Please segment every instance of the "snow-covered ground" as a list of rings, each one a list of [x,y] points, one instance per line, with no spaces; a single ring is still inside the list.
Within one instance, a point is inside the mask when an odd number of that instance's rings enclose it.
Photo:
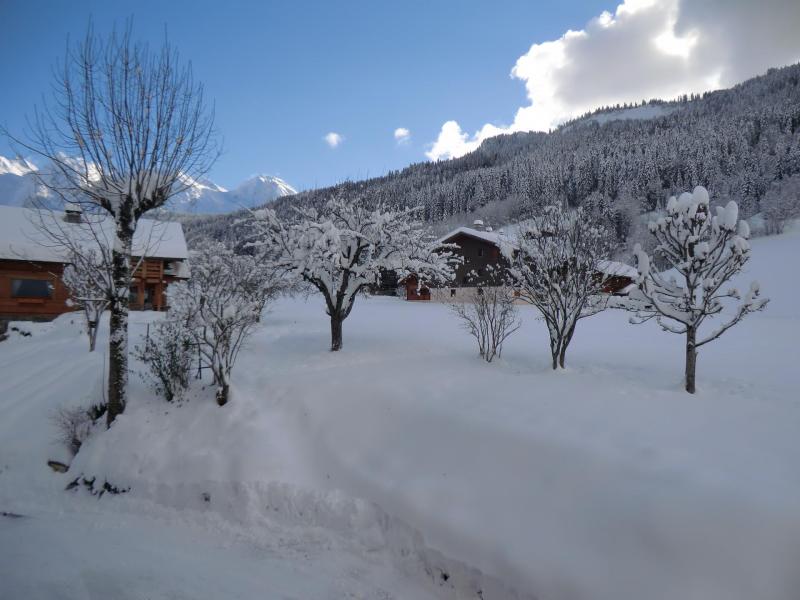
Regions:
[[[508,341],[501,361],[486,365],[445,306],[386,298],[359,299],[344,328],[344,350],[328,353],[328,326],[320,300],[284,299],[273,307],[237,364],[231,404],[219,409],[204,391],[178,407],[156,400],[134,375],[130,407],[110,431],[96,434],[81,451],[67,475],[55,475],[44,465],[48,458],[64,458],[48,417],[58,405],[80,403],[99,394],[103,354],[88,355],[77,317],[65,316],[52,324],[25,325],[32,333],[0,344],[0,510],[27,516],[0,518],[0,590],[11,597],[250,598],[505,598],[518,593],[543,599],[796,599],[800,594],[800,374],[797,345],[800,334],[800,282],[790,265],[800,250],[800,233],[753,241],[753,258],[743,279],[758,278],[770,304],[700,352],[697,395],[682,392],[683,340],[652,325],[629,326],[626,313],[610,311],[581,322],[568,355],[568,371],[551,372],[545,329],[531,308],[521,307],[524,327]],[[65,493],[62,488],[80,472],[132,490],[98,500],[84,491]],[[156,314],[138,313],[133,325],[137,336]]]

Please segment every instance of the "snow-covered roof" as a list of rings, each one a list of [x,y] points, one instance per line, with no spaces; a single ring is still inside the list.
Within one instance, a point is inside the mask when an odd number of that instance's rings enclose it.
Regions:
[[[68,222],[63,219],[63,213],[8,206],[0,206],[0,259],[13,260],[27,260],[47,262],[65,262],[65,254],[63,249],[56,246],[40,228],[38,224],[57,221],[59,227],[66,233],[78,240],[84,239],[91,243],[86,224]],[[181,223],[170,221],[157,221],[150,219],[140,219],[133,239],[133,255],[153,258],[176,259],[188,259],[188,251]],[[92,215],[92,223],[105,240],[114,240],[114,223],[111,217],[99,218]]]
[[[620,262],[614,261],[602,260],[598,262],[598,267],[601,272],[607,275],[616,276],[621,276],[633,278],[638,278],[638,272],[636,268],[630,265]]]
[[[460,234],[466,235],[474,238],[483,240],[493,244],[499,247],[503,241],[509,241],[506,235],[498,231],[485,231],[463,226],[454,230],[437,240],[438,244],[446,243],[447,241]]]

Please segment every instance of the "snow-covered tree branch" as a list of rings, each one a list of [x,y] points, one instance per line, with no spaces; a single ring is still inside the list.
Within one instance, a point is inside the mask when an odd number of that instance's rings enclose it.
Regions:
[[[515,243],[504,243],[503,253],[510,263],[509,274],[514,286],[520,290],[520,297],[540,311],[548,328],[553,369],[564,368],[566,349],[571,342],[578,320],[593,315],[605,308],[605,301],[601,293],[607,279],[601,264],[610,256],[613,245],[613,238],[605,227],[594,223],[582,208],[570,210],[560,205],[547,206],[539,215],[521,225]]]
[[[671,268],[661,273],[652,268],[652,258],[637,245],[635,252],[639,274],[637,282],[642,299],[631,301],[637,315],[630,320],[637,324],[654,318],[665,331],[686,335],[685,387],[687,392],[694,394],[697,348],[718,338],[748,314],[763,309],[769,299],[761,298],[758,283],[753,281],[744,297],[735,287],[728,287],[730,280],[740,272],[750,258],[749,229],[746,221],[738,221],[738,205],[732,200],[724,207],[717,207],[715,216],[711,216],[708,191],[700,185],[693,190],[669,199],[665,215],[650,223],[649,228],[658,241],[656,252]],[[732,301],[740,301],[718,327],[704,336],[700,336],[700,327],[708,317],[721,316]]]
[[[272,209],[264,209],[254,212],[250,221],[254,234],[254,245],[264,254],[262,258],[292,277],[307,281],[323,295],[331,326],[331,350],[336,351],[342,348],[342,323],[350,314],[357,294],[368,285],[378,283],[382,270],[393,270],[401,277],[412,273],[428,281],[447,280],[452,276],[451,255],[446,249],[436,248],[423,229],[418,209],[388,210],[382,207],[366,208],[363,203],[330,199],[321,210],[297,208],[297,218],[291,221],[280,220]]]
[[[216,398],[219,405],[225,405],[229,399],[230,375],[241,348],[259,321],[261,313],[268,300],[274,296],[275,282],[265,277],[254,256],[238,255],[224,245],[209,243],[191,254],[192,277],[187,281],[171,285],[167,292],[169,306],[168,318],[187,324],[196,345],[213,375],[217,390]]]

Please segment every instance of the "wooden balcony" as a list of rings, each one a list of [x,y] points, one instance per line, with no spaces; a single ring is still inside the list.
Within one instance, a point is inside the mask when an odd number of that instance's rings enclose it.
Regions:
[[[144,259],[135,270],[133,274],[133,279],[143,281],[154,281],[161,282],[164,276],[164,261],[159,259]],[[134,264],[139,261],[137,258],[133,258]]]

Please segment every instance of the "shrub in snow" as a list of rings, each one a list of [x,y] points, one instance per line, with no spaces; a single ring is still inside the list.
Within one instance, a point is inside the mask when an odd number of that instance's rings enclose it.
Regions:
[[[749,229],[746,221],[738,221],[738,205],[731,200],[725,207],[717,207],[715,217],[710,214],[708,190],[699,185],[694,190],[669,199],[665,215],[650,223],[649,229],[658,242],[656,253],[666,261],[671,269],[662,273],[651,268],[652,258],[638,246],[634,249],[639,273],[637,283],[643,299],[633,304],[637,314],[630,320],[637,324],[654,318],[665,331],[686,335],[685,387],[687,392],[694,393],[697,349],[719,337],[748,314],[762,309],[769,300],[760,297],[759,283],[753,282],[744,297],[736,288],[726,286],[748,261],[750,256]],[[699,329],[707,318],[722,314],[729,300],[740,301],[721,325],[698,340]]]
[[[491,363],[495,356],[500,357],[502,352],[502,345],[509,336],[519,329],[521,325],[514,302],[514,291],[508,286],[486,286],[476,288],[463,303],[455,303],[451,305],[451,310],[459,319],[465,330],[477,340],[480,357]]]
[[[149,383],[155,392],[170,402],[179,397],[189,386],[190,372],[194,346],[192,333],[185,321],[173,318],[169,314],[167,319],[154,324],[153,331],[149,333],[142,346],[136,346],[134,353],[136,357],[146,367],[146,371],[141,373],[143,379]]]
[[[380,283],[381,271],[394,270],[399,277],[414,273],[420,280],[447,280],[452,276],[451,255],[447,250],[435,247],[424,231],[418,209],[386,210],[382,205],[370,210],[361,201],[349,202],[332,198],[319,210],[312,208],[296,208],[297,218],[292,221],[281,221],[272,209],[264,209],[253,212],[250,222],[255,238],[254,245],[263,252],[263,259],[294,278],[307,282],[323,295],[331,327],[331,351],[338,351],[342,346],[342,324],[351,312],[357,294],[368,286]]]
[[[177,323],[183,323],[206,364],[211,369],[217,389],[216,399],[219,405],[227,404],[229,396],[230,375],[240,350],[258,322],[263,308],[273,293],[272,280],[264,278],[264,271],[253,256],[237,255],[224,245],[211,243],[201,247],[191,255],[192,276],[188,281],[170,286],[167,292],[169,307],[167,318]]]
[[[596,314],[606,307],[602,292],[608,277],[602,273],[601,263],[609,258],[613,247],[613,237],[607,228],[594,222],[582,208],[571,210],[558,205],[548,207],[520,227],[515,244],[505,243],[501,249],[510,263],[509,274],[511,282],[520,292],[521,299],[533,305],[540,311],[548,329],[553,369],[564,368],[566,350],[571,341],[577,324],[580,319]]]
[[[58,441],[64,445],[73,457],[77,454],[83,443],[89,436],[95,424],[106,412],[106,405],[94,405],[87,409],[86,407],[60,408],[52,415],[52,421],[57,430]]]

